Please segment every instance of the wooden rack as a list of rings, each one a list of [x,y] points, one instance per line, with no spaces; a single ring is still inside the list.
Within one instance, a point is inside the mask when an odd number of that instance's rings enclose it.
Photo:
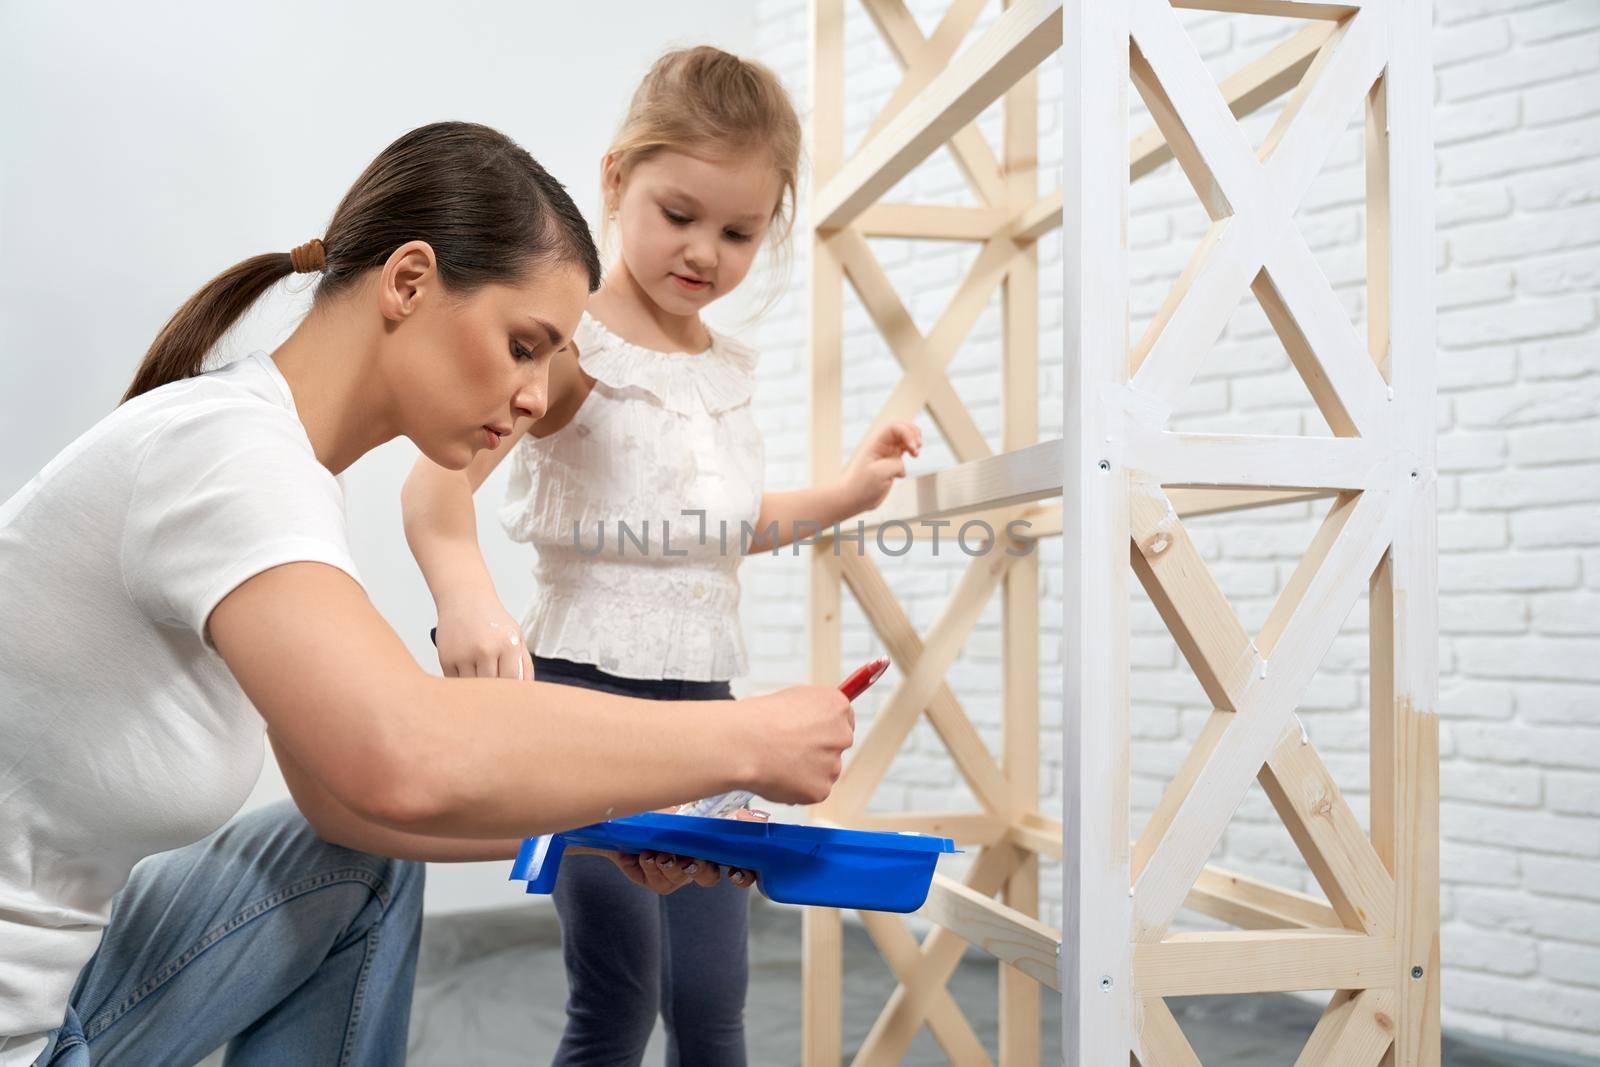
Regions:
[[[1298,1063],[1413,1066],[1439,1063],[1438,845],[1431,21],[1429,0],[1006,0],[1000,17],[957,55],[985,0],[957,0],[926,38],[900,0],[861,0],[905,75],[857,153],[843,158],[844,0],[812,0],[811,473],[819,480],[841,469],[843,283],[847,278],[905,372],[880,418],[931,414],[959,464],[907,482],[871,517],[872,525],[942,516],[982,517],[1005,543],[1010,519],[1027,518],[1026,537],[1065,537],[1064,801],[1059,820],[1039,812],[1039,555],[993,551],[973,559],[938,621],[919,636],[869,554],[823,542],[810,555],[810,668],[819,685],[841,675],[841,596],[847,585],[901,672],[818,819],[835,825],[939,833],[977,851],[963,880],[937,876],[923,913],[935,926],[920,945],[899,916],[863,912],[865,927],[900,981],[853,1062],[894,1065],[925,1024],[957,1065],[993,1062],[945,986],[969,944],[1001,959],[999,1064],[1038,1063],[1040,986],[1060,992],[1066,1063],[1190,1067],[1199,1062],[1164,1001],[1167,996],[1335,989]],[[1167,418],[1247,289],[1254,293],[1335,436],[1331,438],[1174,433]],[[1215,709],[1137,841],[1129,837],[1129,574],[1143,585]],[[1330,497],[1326,518],[1260,631],[1252,639],[1208,572],[1183,519]],[[1371,837],[1365,834],[1293,713],[1306,685],[1363,592],[1370,602]],[[1368,337],[1359,337],[1295,225],[1294,212],[1342,130],[1366,109]],[[1130,183],[1175,158],[1213,223],[1144,336],[1129,341],[1126,227]],[[1280,888],[1205,864],[1254,780],[1260,781],[1326,896]],[[919,718],[926,714],[982,810],[866,814],[871,794]],[[968,274],[929,333],[920,332],[867,243],[886,236],[978,242]],[[1004,597],[1003,752],[992,754],[943,678],[996,590]],[[804,1063],[832,1067],[841,1061],[841,914],[808,908],[804,929]],[[1066,368],[1064,440],[1038,441],[1038,237],[1063,228]],[[1291,16],[1315,22],[1218,84],[1186,36],[1174,8]],[[1004,300],[1003,441],[993,453],[945,370],[998,287]],[[1037,189],[1037,65],[1065,43],[1064,164],[1057,192]],[[979,207],[881,203],[879,198],[941,145],[948,144]],[[1062,859],[1064,933],[1039,922],[1039,857]],[[1252,150],[1235,120],[1286,94],[1289,98],[1262,148]],[[1238,928],[1197,934],[1171,930],[1183,906]],[[1005,123],[998,157],[973,120],[1002,98]],[[1131,135],[1128,85],[1150,109],[1154,127]]]

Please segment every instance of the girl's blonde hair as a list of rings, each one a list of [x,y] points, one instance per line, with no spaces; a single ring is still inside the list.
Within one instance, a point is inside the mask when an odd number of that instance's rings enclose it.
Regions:
[[[772,213],[767,242],[778,252],[786,250],[794,222],[803,132],[791,99],[776,75],[768,67],[707,45],[668,52],[655,62],[636,90],[625,117],[607,153],[607,171],[603,179],[615,174],[620,188],[633,168],[665,149],[729,155],[761,150],[768,154],[780,180],[780,193]],[[605,189],[601,190],[607,217],[614,207]]]

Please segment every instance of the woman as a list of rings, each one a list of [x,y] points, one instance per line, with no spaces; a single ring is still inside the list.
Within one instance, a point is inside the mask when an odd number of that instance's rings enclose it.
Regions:
[[[164,327],[119,408],[64,451],[0,510],[0,799],[0,1065],[187,1062],[228,1041],[237,1063],[400,1063],[415,955],[421,872],[398,860],[484,859],[510,855],[518,838],[746,786],[778,801],[815,802],[828,793],[854,729],[850,708],[833,688],[801,687],[751,701],[688,702],[678,707],[536,683],[427,676],[367,600],[350,556],[336,476],[369,449],[402,434],[438,465],[458,469],[545,407],[548,365],[574,331],[600,270],[587,227],[563,189],[518,146],[484,126],[445,122],[410,132],[382,152],[345,196],[320,242],[247,260],[212,280]],[[277,351],[199,375],[206,352],[261,292],[292,271],[322,272],[311,313]],[[212,833],[239,808],[258,774],[263,729],[313,834],[285,806],[255,814]],[[683,884],[685,867],[652,868],[657,889]]]

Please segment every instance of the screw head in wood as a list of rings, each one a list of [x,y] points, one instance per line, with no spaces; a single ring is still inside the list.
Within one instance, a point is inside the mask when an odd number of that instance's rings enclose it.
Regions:
[[[1102,976],[1100,979],[1100,988],[1102,992],[1107,992],[1111,991],[1113,984],[1112,980],[1110,976]]]
[[[1411,977],[1414,979],[1421,979],[1425,973],[1423,967],[1418,965],[1412,967],[1411,972]]]
[[[1103,459],[1099,461],[1098,466],[1099,470],[1104,471],[1110,471],[1110,464],[1108,460]]]

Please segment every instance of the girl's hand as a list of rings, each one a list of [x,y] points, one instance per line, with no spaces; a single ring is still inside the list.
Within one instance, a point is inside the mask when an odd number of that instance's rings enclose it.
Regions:
[[[876,507],[884,501],[894,480],[906,476],[904,456],[908,453],[914,457],[920,454],[922,443],[920,430],[913,422],[901,421],[885,424],[875,429],[859,449],[844,472],[840,483],[848,510],[847,515],[855,515]]]
[[[518,624],[495,599],[441,607],[436,638],[440,665],[446,677],[532,679],[532,664]]]
[[[568,855],[590,854],[603,856],[611,861],[634,883],[665,896],[691,883],[708,888],[717,884],[724,875],[736,886],[747,889],[756,883],[756,873],[744,869],[725,867],[707,861],[657,852],[644,852],[636,855],[575,845],[567,850]],[[768,813],[744,809],[735,814],[742,821],[767,821]]]

